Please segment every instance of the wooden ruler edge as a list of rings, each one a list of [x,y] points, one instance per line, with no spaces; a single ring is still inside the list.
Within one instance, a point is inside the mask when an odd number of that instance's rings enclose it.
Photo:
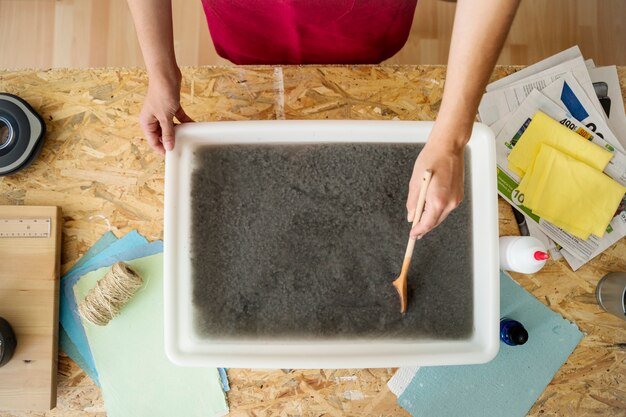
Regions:
[[[59,321],[60,287],[61,255],[62,257],[62,241],[63,221],[62,210],[60,206],[48,206],[52,212],[51,218],[55,220],[52,225],[51,236],[56,239],[55,265],[54,272],[55,276],[54,283],[54,290],[56,295],[54,305],[52,352],[53,359],[50,380],[51,391],[50,392],[50,409],[55,408],[57,403],[57,383],[58,361],[58,343]]]

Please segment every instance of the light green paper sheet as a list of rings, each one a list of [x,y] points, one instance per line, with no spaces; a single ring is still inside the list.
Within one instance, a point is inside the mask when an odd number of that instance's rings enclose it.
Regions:
[[[101,386],[108,417],[169,417],[173,416],[198,417],[223,416],[229,411],[216,368],[201,368],[179,367],[170,362],[164,352],[164,338],[162,253],[128,262],[144,279],[144,285],[121,311],[120,315],[103,327],[82,320],[100,378]],[[102,268],[85,275],[74,285],[74,292],[78,303],[82,301],[91,288],[106,274],[109,268]]]

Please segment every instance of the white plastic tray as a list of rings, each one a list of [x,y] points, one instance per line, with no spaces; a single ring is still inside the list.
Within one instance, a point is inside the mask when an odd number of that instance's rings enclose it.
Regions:
[[[192,278],[190,256],[191,182],[194,149],[209,144],[261,144],[363,142],[425,143],[433,122],[377,121],[250,121],[182,124],[176,128],[176,147],[166,158],[164,248],[164,288],[165,348],[167,355],[174,363],[191,366],[270,368],[350,368],[451,365],[484,363],[496,356],[499,346],[498,221],[494,140],[492,131],[484,125],[476,123],[469,143],[471,171],[471,187],[472,191],[474,330],[470,339],[454,341],[429,339],[417,341],[343,340],[297,341],[247,340],[238,342],[201,338],[194,332],[192,302]]]

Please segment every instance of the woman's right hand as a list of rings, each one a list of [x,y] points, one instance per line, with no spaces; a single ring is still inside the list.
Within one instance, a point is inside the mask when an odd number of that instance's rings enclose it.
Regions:
[[[139,118],[141,127],[150,146],[157,152],[164,155],[166,150],[169,151],[173,149],[175,140],[174,133],[174,117],[181,123],[193,122],[180,105],[180,88],[182,77],[179,69],[177,67],[173,76],[154,76],[150,78],[149,83],[148,92]]]

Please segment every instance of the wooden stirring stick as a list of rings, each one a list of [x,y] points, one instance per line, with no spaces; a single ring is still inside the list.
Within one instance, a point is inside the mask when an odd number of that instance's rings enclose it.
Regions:
[[[407,246],[401,272],[398,278],[392,283],[398,292],[400,297],[401,307],[400,306],[401,313],[405,313],[407,302],[407,277],[416,239],[410,236]],[[413,219],[412,228],[418,224],[422,216],[425,203],[426,192],[432,176],[432,170],[426,170],[423,177],[415,213]]]

